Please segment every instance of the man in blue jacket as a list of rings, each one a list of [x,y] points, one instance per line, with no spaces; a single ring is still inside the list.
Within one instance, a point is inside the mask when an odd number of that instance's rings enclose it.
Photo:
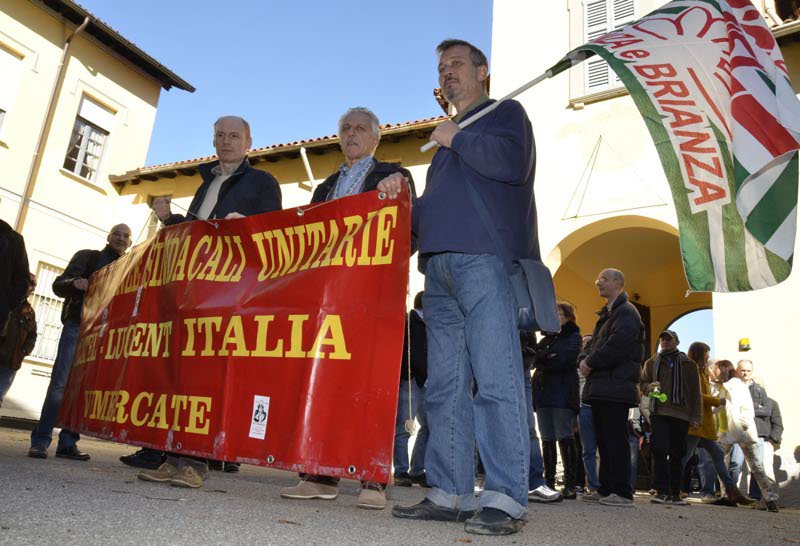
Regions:
[[[466,522],[465,531],[478,534],[512,534],[523,528],[528,501],[529,440],[522,361],[518,330],[518,311],[505,261],[487,226],[482,223],[468,186],[475,186],[509,253],[515,258],[540,259],[533,188],[535,165],[534,139],[531,124],[522,106],[514,100],[502,102],[493,112],[461,130],[455,122],[480,111],[493,103],[486,94],[488,66],[484,53],[462,40],[446,40],[437,47],[439,82],[445,96],[458,113],[454,121],[441,122],[430,137],[440,144],[429,168],[425,194],[412,202],[412,229],[418,237],[421,270],[426,274],[424,300],[428,338],[429,371],[426,401],[430,433],[426,456],[427,478],[431,488],[422,502],[409,507],[395,506],[392,514],[401,518]],[[478,499],[474,494],[473,448],[476,442],[485,468],[484,488]],[[402,180],[398,175],[378,185],[393,199],[403,189]],[[477,394],[472,398],[472,381],[477,382]]]

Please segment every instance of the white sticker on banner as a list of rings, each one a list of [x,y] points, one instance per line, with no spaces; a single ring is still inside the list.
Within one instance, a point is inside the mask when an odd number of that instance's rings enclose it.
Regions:
[[[254,398],[253,410],[251,419],[249,437],[265,440],[266,429],[268,417],[270,398],[268,397],[255,395]]]

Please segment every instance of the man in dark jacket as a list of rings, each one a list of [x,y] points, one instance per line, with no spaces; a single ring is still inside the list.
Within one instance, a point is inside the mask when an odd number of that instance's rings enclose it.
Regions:
[[[696,364],[684,353],[678,350],[679,338],[673,330],[664,330],[659,337],[661,351],[646,362],[642,372],[640,387],[643,395],[648,395],[657,389],[668,398],[663,402],[651,397],[649,403],[651,432],[651,443],[654,459],[654,478],[657,494],[650,500],[654,503],[683,505],[687,504],[680,496],[683,467],[683,457],[686,450],[686,440],[690,426],[699,427],[702,421],[702,402],[700,380]]]
[[[10,312],[25,299],[28,286],[29,268],[28,259],[23,237],[18,233],[7,223],[0,218],[0,259],[0,335],[2,335],[4,326]],[[5,393],[10,387],[17,370],[0,365],[0,405]]]
[[[166,225],[172,225],[189,220],[232,219],[278,210],[282,208],[280,187],[275,178],[265,171],[252,168],[246,156],[247,151],[252,145],[249,124],[242,118],[235,116],[225,116],[218,119],[214,126],[214,144],[219,160],[202,165],[198,168],[203,181],[195,194],[188,210],[189,217],[171,213],[169,201],[163,197],[153,200],[153,209],[157,217]]]
[[[188,216],[171,213],[169,201],[163,197],[153,200],[153,210],[158,218],[167,226],[193,220],[232,219],[281,210],[282,202],[280,187],[276,179],[269,173],[251,167],[246,155],[252,144],[250,127],[247,121],[237,116],[223,116],[214,123],[214,141],[218,160],[198,167],[203,181],[196,192],[188,210]],[[169,484],[179,487],[198,488],[202,486],[209,469],[209,462],[203,459],[167,454],[166,460],[162,464],[162,453],[148,448],[144,448],[131,455],[120,457],[121,462],[130,466],[151,469],[139,473],[138,478],[144,481]],[[212,461],[227,472],[238,472],[240,464]]]
[[[45,459],[48,455],[47,450],[52,440],[52,433],[62,400],[64,391],[70,372],[78,338],[84,295],[89,286],[89,277],[96,271],[118,259],[131,245],[131,230],[126,224],[120,224],[112,228],[107,238],[107,246],[101,251],[88,249],[77,252],[71,259],[63,273],[56,278],[53,284],[53,291],[56,295],[65,299],[62,309],[61,318],[63,326],[47,392],[42,408],[39,422],[31,434],[31,446],[27,455],[34,458]],[[56,457],[85,461],[90,459],[89,455],[80,451],[76,445],[80,437],[78,433],[63,428],[59,435]]]
[[[590,344],[580,358],[579,372],[587,379],[582,394],[583,402],[591,405],[594,427],[601,459],[599,475],[600,485],[598,492],[599,499],[586,494],[582,500],[599,502],[609,506],[624,507],[633,506],[633,491],[630,481],[631,462],[627,424],[629,409],[638,406],[640,395],[638,385],[643,354],[644,327],[639,314],[624,292],[625,279],[623,273],[615,269],[606,269],[597,277],[596,284],[600,296],[606,299],[607,304],[598,312],[599,317],[594,330]]]
[[[0,256],[4,257],[0,263],[0,331],[4,325],[10,311],[16,307],[25,297],[28,287],[29,265],[23,237],[18,233],[6,222],[0,219]]]
[[[339,130],[340,146],[346,160],[338,170],[317,187],[312,197],[312,203],[324,202],[375,190],[380,182],[395,173],[407,181],[412,195],[416,195],[411,173],[397,164],[378,161],[373,157],[380,140],[380,124],[376,115],[369,109],[362,107],[355,107],[349,109],[339,120]],[[283,488],[280,493],[283,498],[300,500],[319,499],[335,499],[338,495],[339,478],[307,474],[301,476],[301,482],[295,486]],[[361,487],[356,507],[367,509],[382,509],[386,507],[385,484],[364,481]],[[412,252],[416,246],[412,239]]]
[[[399,388],[398,407],[395,429],[395,442],[393,460],[395,485],[409,487],[416,483],[422,486],[427,486],[424,461],[428,437],[428,428],[425,407],[425,385],[427,378],[427,338],[422,305],[423,292],[419,292],[414,298],[414,308],[408,312],[407,321],[408,335],[405,335]],[[408,454],[408,443],[412,432],[407,425],[409,418],[418,422],[419,426],[410,461]]]
[[[756,452],[758,461],[764,466],[764,444],[770,436],[770,417],[772,413],[772,405],[764,387],[753,380],[754,367],[752,361],[744,359],[737,362],[737,370],[742,380],[748,387],[753,403],[758,440],[757,439]],[[731,455],[731,475],[734,481],[738,484],[744,462],[744,454],[737,445]],[[751,473],[748,493],[749,497],[758,500],[762,499],[762,492]]]
[[[427,477],[431,488],[423,501],[412,506],[394,506],[393,515],[399,518],[465,522],[466,533],[502,535],[516,533],[524,527],[528,501],[528,473],[530,448],[522,358],[518,332],[518,312],[505,256],[540,262],[534,193],[535,147],[532,125],[522,105],[513,100],[502,101],[488,114],[463,129],[455,122],[487,109],[492,103],[485,91],[489,64],[481,51],[463,40],[446,40],[437,47],[439,82],[448,101],[454,105],[459,115],[438,125],[430,137],[440,145],[428,170],[426,191],[412,206],[412,230],[419,238],[420,270],[425,272],[425,309],[429,351],[428,385],[426,397],[430,435],[426,455]],[[475,499],[473,448],[477,444],[486,473],[485,488]],[[395,177],[378,187],[392,198],[405,187]],[[554,301],[552,285],[541,283],[533,296],[537,302],[542,294]],[[472,398],[472,380],[477,383],[477,395]],[[497,234],[502,234],[503,249],[499,247]]]
[[[782,440],[782,435],[784,428],[781,414],[779,406],[777,402],[770,398],[772,411],[770,417],[770,428],[768,440],[776,451],[780,448]]]

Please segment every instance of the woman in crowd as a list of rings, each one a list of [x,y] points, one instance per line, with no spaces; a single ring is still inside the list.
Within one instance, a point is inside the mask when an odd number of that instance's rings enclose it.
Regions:
[[[547,335],[537,344],[534,365],[535,371],[533,377],[533,402],[540,428],[546,483],[551,489],[555,487],[555,480],[557,456],[556,443],[560,449],[564,472],[564,486],[563,495],[565,499],[576,499],[576,471],[578,457],[574,442],[572,425],[579,408],[579,383],[577,367],[577,359],[581,346],[581,337],[576,321],[575,309],[570,303],[563,302],[558,304],[561,326],[560,333]]]
[[[752,504],[752,500],[744,496],[735,484],[725,463],[725,455],[717,440],[717,428],[712,409],[725,405],[728,400],[711,395],[710,377],[707,372],[707,363],[709,358],[710,348],[707,344],[700,342],[693,342],[688,351],[688,357],[697,365],[699,374],[703,408],[702,426],[690,428],[686,444],[686,452],[681,464],[685,468],[697,447],[703,449],[710,455],[711,465],[703,464],[702,496],[701,501],[705,503],[715,502],[714,487],[717,475],[725,485],[726,496],[731,503],[746,504]]]
[[[726,400],[724,406],[720,406],[720,415],[724,411],[725,417],[719,419],[720,433],[720,443],[727,460],[734,445],[739,445],[744,454],[747,465],[762,491],[767,509],[771,512],[778,512],[778,496],[767,477],[761,464],[758,460],[756,453],[757,431],[754,418],[755,414],[751,396],[748,387],[742,382],[738,373],[731,362],[727,360],[719,360],[715,366],[716,384],[719,388],[719,397]]]

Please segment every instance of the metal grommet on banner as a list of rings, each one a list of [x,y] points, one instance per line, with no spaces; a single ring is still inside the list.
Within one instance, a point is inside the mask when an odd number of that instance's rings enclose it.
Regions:
[[[353,474],[355,474],[356,470],[355,466],[351,465],[348,468],[348,473],[352,475]]]
[[[297,211],[297,215],[301,217],[304,215],[305,211],[299,208],[297,208],[296,211]]]
[[[270,455],[267,458],[268,465],[269,464],[273,464],[275,459],[274,460],[274,456]]]
[[[178,451],[182,449],[182,445],[179,441],[176,445],[176,450],[178,450]]]
[[[379,192],[378,196],[379,200],[385,200],[387,197],[386,193],[384,192]]]

